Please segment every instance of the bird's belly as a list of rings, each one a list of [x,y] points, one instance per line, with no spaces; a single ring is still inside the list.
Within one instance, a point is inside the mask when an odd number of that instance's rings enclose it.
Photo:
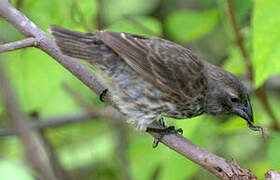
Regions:
[[[195,102],[189,103],[182,103],[174,104],[174,107],[172,108],[167,109],[161,113],[162,116],[179,119],[184,119],[194,117],[202,114],[203,112],[203,107],[199,101]]]
[[[164,116],[179,119],[189,118],[198,115],[202,113],[202,107],[199,102],[179,103],[175,103],[165,94],[159,90],[151,84],[143,79],[121,60],[116,58],[114,63],[112,60],[112,64],[108,59],[108,65],[103,66],[103,68],[100,68],[100,75],[103,83],[109,88],[109,92],[111,93],[113,101],[119,108],[122,113],[127,116],[128,121],[132,123],[137,125],[137,128],[141,130],[145,130],[148,125],[155,120],[160,116]]]
[[[129,122],[137,125],[138,130],[146,130],[146,127],[155,120],[156,120],[162,110],[161,99],[165,96],[151,84],[143,79],[119,58],[115,58],[115,62],[111,63],[109,60],[107,64],[112,63],[109,65],[105,65],[99,68],[99,77],[103,84],[108,88],[112,98],[113,102],[118,108],[126,117]]]

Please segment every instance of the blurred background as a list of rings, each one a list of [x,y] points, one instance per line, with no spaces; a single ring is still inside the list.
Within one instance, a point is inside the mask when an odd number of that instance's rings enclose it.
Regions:
[[[42,1],[28,0],[11,0],[10,2],[44,31],[48,33],[49,24],[55,24],[78,31],[91,32],[98,29],[107,29],[169,39],[191,49],[202,59],[209,62],[222,67],[240,77],[249,88],[251,92],[251,98],[256,124],[264,126],[268,134],[267,141],[263,140],[260,133],[249,130],[244,120],[235,116],[222,116],[217,117],[205,115],[195,118],[179,121],[167,120],[167,124],[182,128],[184,132],[184,136],[211,152],[230,160],[234,158],[242,167],[251,169],[259,178],[263,178],[266,171],[271,168],[280,171],[280,109],[280,77],[276,75],[280,73],[280,0],[257,1],[249,0],[233,0],[232,6],[239,32],[245,47],[246,54],[242,53],[236,39],[226,0],[65,0],[61,1],[55,0]],[[216,178],[205,170],[160,143],[157,149],[152,149],[153,138],[147,134],[136,131],[134,127],[113,118],[95,118],[94,112],[107,112],[106,105],[100,102],[98,96],[92,92],[78,80],[50,57],[38,49],[28,48],[1,54],[4,72],[7,77],[21,109],[28,118],[35,134],[50,158],[49,162],[63,179],[84,180],[167,180],[171,179],[184,180],[207,180]],[[26,157],[26,143],[15,136],[12,127],[10,115],[1,95],[0,108],[0,180],[32,180],[39,179],[36,170],[29,165],[30,157]],[[23,39],[22,35],[4,19],[0,18],[0,40],[1,44]],[[253,78],[250,78],[244,58],[250,61],[254,70]]]

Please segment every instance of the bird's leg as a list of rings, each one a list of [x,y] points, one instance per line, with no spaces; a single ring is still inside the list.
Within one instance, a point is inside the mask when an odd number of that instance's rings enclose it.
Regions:
[[[100,93],[99,97],[100,101],[104,102],[104,97],[108,91],[107,87],[106,89],[105,89]]]
[[[159,145],[158,144],[163,137],[164,135],[171,134],[183,134],[183,130],[180,128],[176,130],[175,127],[176,126],[168,126],[166,127],[164,122],[162,117],[161,119],[160,117],[159,121],[161,125],[164,128],[150,128],[148,127],[146,131],[149,132],[151,132],[158,133],[153,142],[153,148],[155,148]]]

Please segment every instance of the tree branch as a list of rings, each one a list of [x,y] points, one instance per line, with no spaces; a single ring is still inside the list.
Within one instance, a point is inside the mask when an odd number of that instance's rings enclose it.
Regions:
[[[49,159],[50,165],[51,168],[54,173],[59,180],[70,180],[70,178],[63,167],[62,166],[57,157],[54,149],[52,145],[48,140],[46,136],[46,129],[37,129],[36,132],[38,132],[38,136],[44,147]],[[39,120],[38,117],[32,120],[37,121]]]
[[[94,116],[92,113],[86,112],[80,112],[73,114],[59,117],[44,119],[40,119],[36,121],[31,123],[30,128],[30,129],[39,130],[51,128],[55,128],[63,126],[67,124],[69,124],[87,121],[97,117],[98,116]],[[15,132],[12,130],[14,129],[6,128],[2,128],[0,131],[0,136],[8,136],[15,135]]]
[[[131,174],[130,167],[128,160],[127,149],[127,142],[128,136],[127,129],[124,123],[122,122],[115,122],[114,125],[116,137],[117,144],[115,148],[115,150],[119,158],[119,163],[123,178],[121,179],[128,180],[132,180]]]
[[[8,111],[11,123],[12,128],[21,140],[24,150],[26,156],[28,161],[33,168],[40,174],[43,180],[57,180],[48,163],[48,159],[44,150],[44,148],[39,140],[37,135],[32,131],[31,132],[29,126],[30,120],[22,113],[20,109],[17,101],[13,93],[9,83],[4,74],[1,62],[0,63],[0,89],[2,93],[3,99],[4,104]]]
[[[265,180],[279,180],[280,178],[280,173],[275,171],[276,170],[269,170],[265,175]]]
[[[13,25],[21,32],[28,37],[33,37],[37,40],[39,48],[48,54],[52,57],[63,66],[79,79],[95,93],[100,94],[105,88],[99,82],[92,72],[82,65],[75,59],[64,56],[60,53],[53,40],[51,39],[41,30],[32,22],[7,2],[2,0],[0,3],[0,16],[2,16]],[[165,145],[208,170],[218,177],[222,179],[238,179],[244,178],[251,179],[256,179],[251,174],[249,170],[241,169],[235,162],[227,163],[226,160],[211,153],[196,145],[187,139],[180,135],[167,135],[163,137],[162,141]],[[159,128],[160,126],[158,122],[154,122],[150,127],[155,128]],[[105,101],[110,103],[109,95],[104,97]],[[157,136],[157,133],[151,133],[152,136]],[[109,115],[104,114],[105,117]]]
[[[29,47],[36,46],[36,42],[35,38],[29,37],[31,38],[23,39],[25,40],[21,40],[14,42],[8,43],[1,45],[0,46],[0,53],[7,52],[7,51],[11,51],[24,48]]]

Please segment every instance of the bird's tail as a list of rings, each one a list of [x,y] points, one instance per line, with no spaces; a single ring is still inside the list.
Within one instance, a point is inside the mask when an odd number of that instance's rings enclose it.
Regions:
[[[50,27],[50,31],[51,33],[55,38],[56,43],[62,53],[68,56],[87,60],[91,60],[97,57],[98,55],[98,51],[100,48],[98,45],[98,40],[97,40],[95,35],[94,34],[84,33],[68,30],[64,28],[55,25],[51,25]]]

